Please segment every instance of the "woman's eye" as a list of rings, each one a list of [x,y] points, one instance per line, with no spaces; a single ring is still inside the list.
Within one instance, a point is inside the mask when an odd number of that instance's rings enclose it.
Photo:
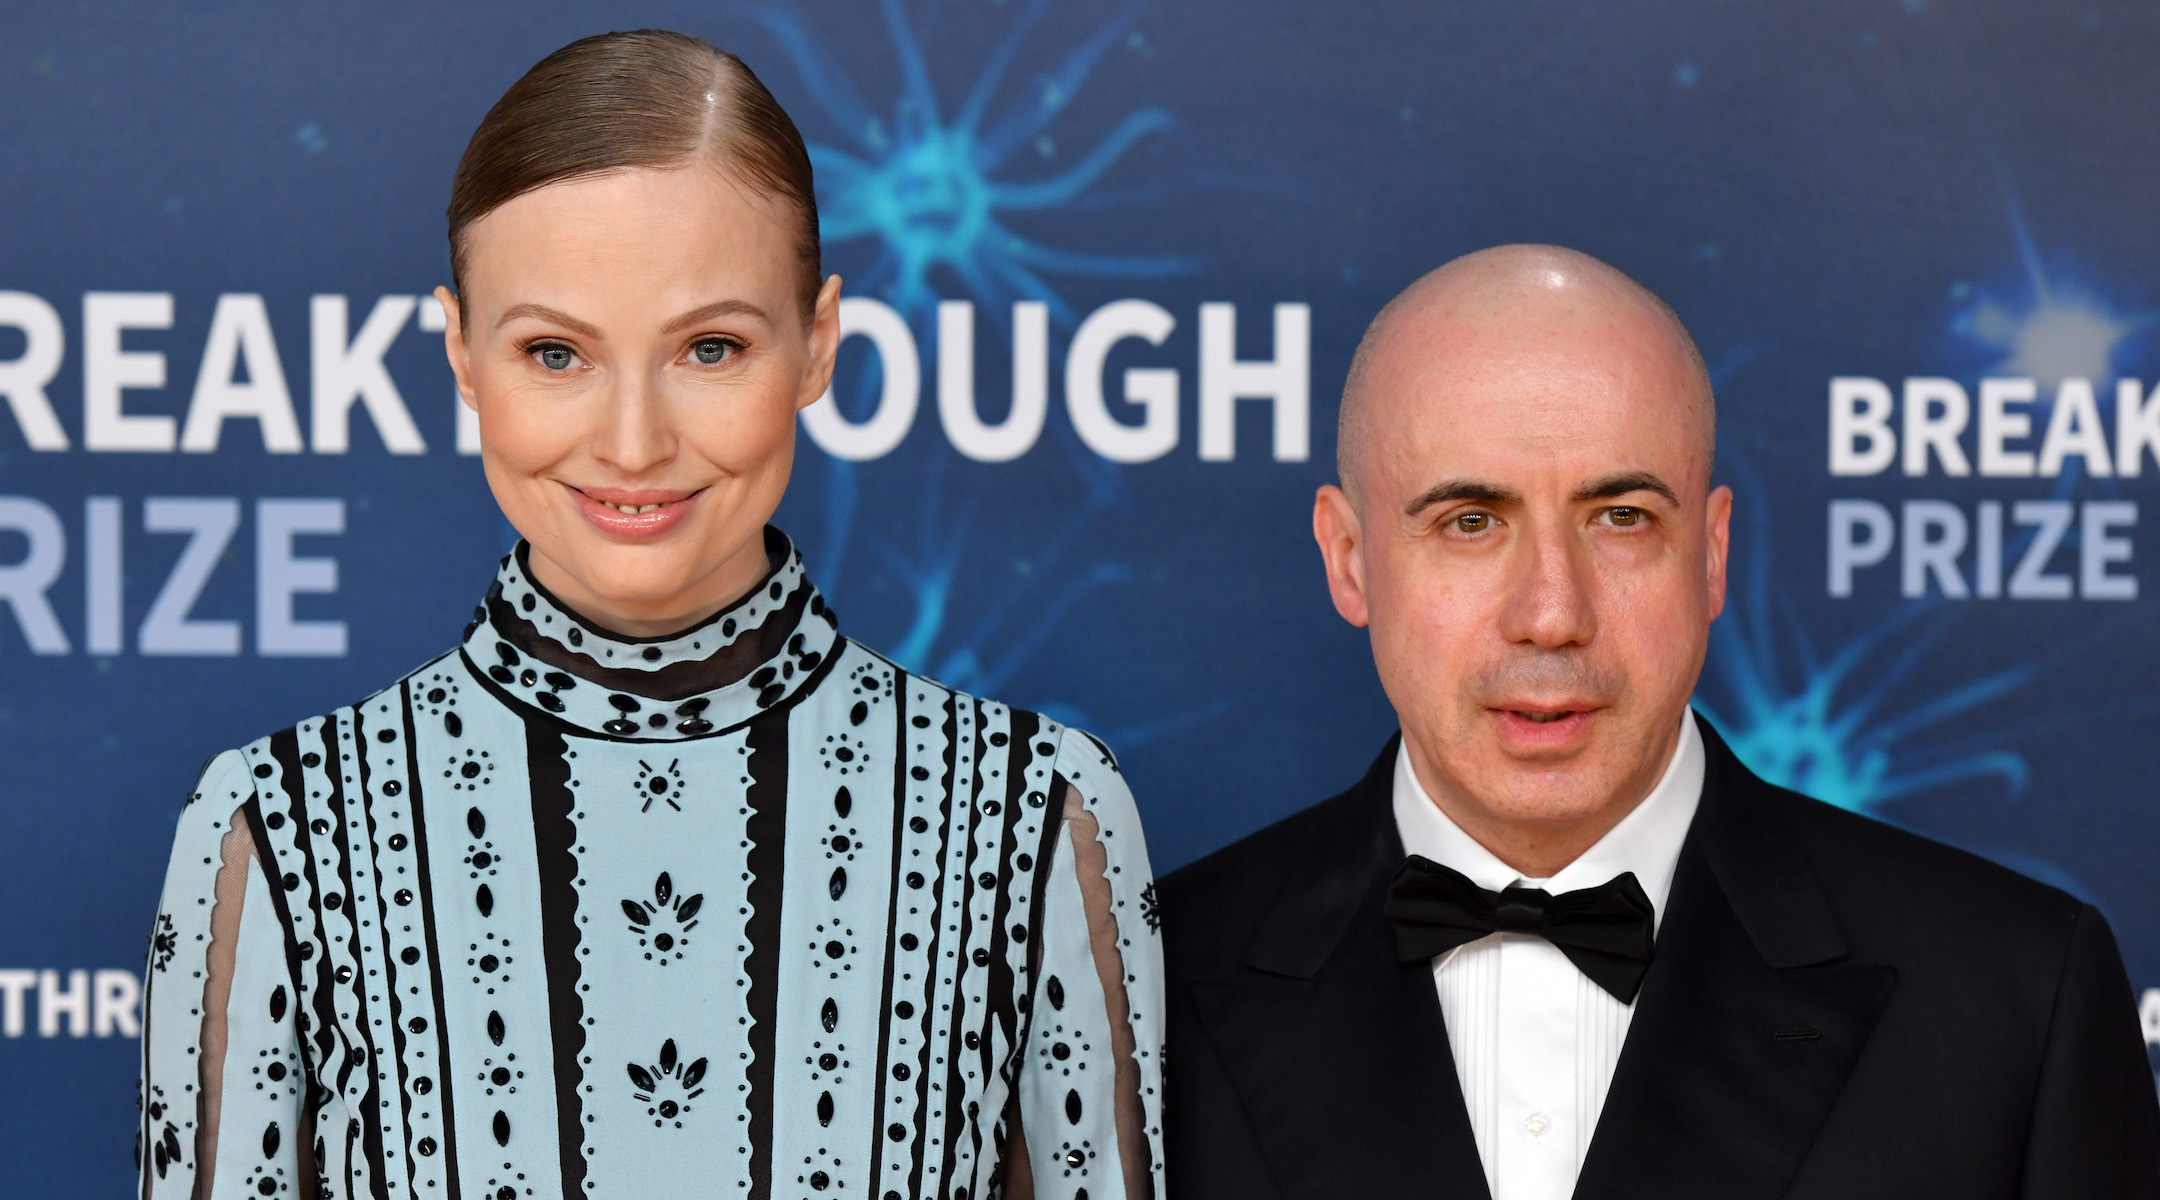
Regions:
[[[532,355],[547,370],[557,372],[566,371],[576,364],[577,354],[568,347],[557,344],[549,344],[533,348]]]
[[[698,340],[691,348],[691,355],[694,361],[703,365],[715,365],[721,363],[737,349],[734,344],[718,337]]]

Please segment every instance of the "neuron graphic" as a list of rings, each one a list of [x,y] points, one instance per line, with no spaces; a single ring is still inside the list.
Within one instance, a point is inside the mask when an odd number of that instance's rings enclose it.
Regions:
[[[1047,159],[1056,145],[1044,132],[1069,106],[1105,53],[1129,32],[1138,8],[1129,8],[1031,82],[1009,107],[994,109],[1000,89],[1048,0],[1029,0],[950,118],[945,118],[917,36],[900,0],[881,0],[881,12],[901,68],[903,87],[889,124],[861,101],[851,83],[789,14],[765,7],[752,12],[782,44],[820,109],[850,143],[847,149],[813,141],[809,151],[818,176],[821,236],[830,244],[875,238],[879,255],[852,283],[855,291],[875,293],[906,315],[919,316],[935,303],[930,274],[942,268],[990,312],[1004,311],[1014,299],[1043,300],[1060,323],[1071,323],[1072,313],[1039,273],[1094,276],[1161,276],[1195,269],[1190,258],[1079,253],[1047,247],[1008,228],[1001,215],[1055,210],[1081,199],[1138,140],[1173,126],[1169,113],[1151,106],[1133,111],[1072,165],[1045,179],[1014,179],[1015,157],[1026,148]]]
[[[1933,597],[1906,601],[1886,620],[1826,653],[1815,646],[1788,591],[1772,585],[1768,506],[1742,502],[1747,547],[1725,617],[1714,626],[1704,692],[1695,702],[1752,769],[1772,781],[1856,812],[1879,816],[1893,800],[1955,782],[1994,777],[2014,801],[2026,793],[2031,769],[2013,742],[2074,724],[2090,714],[2064,713],[2049,721],[1966,728],[1968,715],[2019,690],[2053,667],[2085,654],[2105,639],[2100,629],[2052,647],[2043,657],[1985,673],[1908,705],[1900,688],[1950,641],[1965,608]],[[2024,276],[2022,294],[1988,294],[1961,282],[1952,295],[1961,305],[1948,324],[1959,355],[1974,366],[1968,385],[1981,375],[2034,378],[2040,386],[2042,413],[2055,382],[2082,377],[2099,385],[2115,375],[2133,340],[2155,323],[2156,314],[2123,314],[2063,269],[2048,272],[2005,183],[2006,208]],[[1970,848],[2090,900],[2090,890],[2062,867],[2022,852],[1978,845]],[[2070,496],[2078,477],[2072,467],[2055,484],[2057,498]],[[2005,547],[2007,557],[2022,553],[2028,531]],[[1746,464],[1724,457],[1746,479]]]
[[[900,0],[881,0],[880,11],[900,70],[901,88],[888,119],[863,101],[850,79],[789,12],[767,6],[744,10],[775,37],[841,144],[811,140],[809,150],[817,174],[821,237],[829,247],[867,241],[875,251],[867,267],[848,276],[850,293],[876,295],[908,319],[920,346],[932,343],[937,281],[957,284],[991,326],[1007,333],[1014,300],[1040,301],[1058,327],[1071,328],[1075,314],[1044,276],[1158,277],[1197,269],[1191,258],[1091,253],[1052,248],[1010,228],[1008,218],[1110,200],[1097,183],[1138,141],[1173,127],[1168,113],[1149,106],[1127,114],[1090,150],[1047,178],[1025,178],[1022,164],[1057,157],[1048,129],[1069,107],[1105,54],[1122,41],[1137,44],[1130,7],[1001,102],[1008,77],[1048,1],[1029,0],[948,117],[932,79],[915,25]],[[906,542],[877,531],[862,536],[875,562],[912,600],[912,620],[886,648],[896,661],[966,690],[993,693],[1005,685],[1076,606],[1100,589],[1134,577],[1131,568],[1108,559],[1068,565],[1088,528],[1128,503],[1120,468],[1080,447],[1069,431],[1053,423],[1045,432],[1078,477],[1078,497],[1013,573],[971,571],[970,582],[998,575],[1010,582],[966,628],[954,627],[954,586],[978,515],[987,507],[986,480],[977,471],[953,487],[950,452],[929,455]],[[835,459],[824,461],[824,528],[815,554],[827,586],[837,591],[854,542],[861,501],[857,466]],[[1170,722],[1102,732],[1128,744],[1201,718],[1189,715]],[[869,409],[881,378],[872,370],[854,380],[852,410]],[[1067,705],[1037,702],[1036,707],[1067,721],[1082,716]]]
[[[1745,547],[1724,617],[1713,626],[1706,684],[1694,704],[1723,734],[1737,755],[1767,780],[1856,812],[1876,815],[1893,799],[1952,782],[1987,776],[2000,778],[2014,797],[2023,793],[2030,776],[2022,755],[2001,749],[2001,735],[1924,740],[1923,736],[2030,681],[2038,667],[2028,665],[1987,673],[1897,714],[1885,712],[1899,697],[1899,689],[1953,631],[1954,619],[1922,620],[1939,608],[1930,600],[1908,601],[1889,620],[1826,653],[1815,647],[1789,591],[1772,584],[1769,510],[1745,465],[1723,456],[1742,478],[1742,498],[1735,506],[1746,527],[1735,543]]]
[[[1983,358],[1982,373],[1995,376],[2033,378],[2045,398],[2063,378],[2085,378],[2099,387],[2117,374],[2118,361],[2128,343],[2160,320],[2160,313],[2122,313],[2060,265],[2053,275],[2044,264],[2006,180],[2005,203],[2023,274],[2023,296],[1994,296],[1961,281],[1952,290],[1952,298],[1963,305],[1951,321],[1950,332]]]

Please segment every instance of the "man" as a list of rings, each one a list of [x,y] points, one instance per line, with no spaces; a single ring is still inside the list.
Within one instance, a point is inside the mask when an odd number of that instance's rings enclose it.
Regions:
[[[2094,908],[1994,865],[1763,783],[1687,707],[1723,597],[1731,493],[1711,486],[1714,402],[1699,353],[1671,310],[1612,267],[1561,248],[1514,246],[1472,254],[1425,276],[1382,311],[1357,351],[1341,408],[1340,486],[1320,489],[1313,522],[1337,611],[1370,632],[1375,663],[1403,730],[1355,787],[1168,877],[1160,886],[1170,985],[1166,1166],[1173,1200],[1327,1197],[1674,1198],[2128,1197],[2160,1192],[2160,1118],[2128,982],[2106,923]]]

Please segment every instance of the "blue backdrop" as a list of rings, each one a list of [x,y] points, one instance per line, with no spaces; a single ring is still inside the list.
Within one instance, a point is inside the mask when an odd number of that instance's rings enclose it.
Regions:
[[[205,756],[362,695],[451,644],[509,539],[461,433],[427,291],[447,278],[441,216],[456,155],[485,108],[528,64],[576,35],[645,24],[687,30],[742,54],[815,143],[828,266],[857,298],[832,407],[814,417],[782,516],[851,634],[938,678],[1085,724],[1120,750],[1164,870],[1348,784],[1393,727],[1361,634],[1334,617],[1306,529],[1312,488],[1332,478],[1334,404],[1356,336],[1383,300],[1430,265],[1494,242],[1555,241],[1604,256],[1666,296],[1695,330],[1721,392],[1720,474],[1738,491],[1732,590],[1698,700],[1759,771],[1835,803],[1977,850],[2096,901],[2112,918],[2139,988],[2160,985],[2160,925],[2148,880],[2160,833],[2150,795],[2160,538],[2139,516],[2160,475],[2160,129],[2149,100],[2160,15],[2150,4],[1890,0],[1337,6],[1271,0],[1125,6],[1085,0],[808,3],[10,6],[0,17],[0,916],[0,1194],[118,1196],[132,1180],[135,986],[176,811]],[[975,418],[940,403],[940,301],[972,302]],[[1045,379],[1047,420],[995,436],[1038,322],[1021,380]]]

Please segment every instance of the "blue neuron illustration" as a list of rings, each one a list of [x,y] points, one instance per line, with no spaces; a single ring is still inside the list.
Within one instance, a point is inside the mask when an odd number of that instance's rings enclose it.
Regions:
[[[2039,660],[1977,673],[1949,687],[1915,682],[1915,673],[1945,651],[1961,614],[1954,606],[1930,598],[1907,601],[1882,622],[1830,650],[1817,648],[1789,591],[1771,583],[1768,504],[1735,504],[1747,527],[1735,543],[1745,542],[1724,615],[1712,627],[1708,661],[1692,703],[1750,768],[1767,781],[1897,825],[1893,801],[1948,785],[1993,779],[2012,803],[2022,800],[2031,781],[2030,767],[2014,742],[2048,735],[2090,719],[2091,713],[2060,713],[2053,720],[1984,719],[1987,705],[2005,699],[2050,668],[2095,648],[2097,637],[2061,647]],[[1947,840],[2098,905],[2100,900],[2073,872],[2054,862],[2015,847],[1967,843],[1952,835]],[[1740,471],[1744,493],[1759,495],[1744,467]]]
[[[880,10],[901,68],[903,88],[889,120],[872,110],[792,15],[768,7],[750,10],[783,46],[816,104],[847,145],[812,141],[809,149],[818,180],[821,236],[829,246],[870,238],[877,246],[877,257],[850,282],[854,291],[878,295],[903,314],[919,316],[934,304],[932,272],[947,274],[990,312],[1005,310],[1013,299],[1042,300],[1067,325],[1073,314],[1041,275],[1158,276],[1194,270],[1194,260],[1178,256],[1086,253],[1057,249],[1023,236],[1007,225],[1010,214],[1043,212],[1074,205],[1137,141],[1173,127],[1170,114],[1155,106],[1134,110],[1073,164],[1046,178],[1021,178],[1022,150],[1053,151],[1045,132],[1072,103],[1103,56],[1129,32],[1138,10],[1127,9],[1037,77],[1003,108],[997,108],[1001,88],[1048,0],[1026,3],[948,119],[931,78],[921,43],[900,0],[881,0]]]
[[[1935,596],[1908,599],[1881,622],[1827,651],[1816,646],[1789,591],[1772,584],[1768,505],[1746,499],[1759,493],[1746,466],[1721,447],[1721,459],[1742,478],[1733,580],[1725,616],[1713,627],[1709,662],[1696,703],[1748,765],[1765,778],[1853,811],[1893,820],[1886,808],[1895,800],[1947,785],[1992,778],[2012,802],[2023,798],[2031,782],[2030,766],[2015,744],[2092,718],[2089,713],[2059,713],[2052,720],[1978,719],[1985,707],[2010,696],[2048,671],[2107,643],[2102,624],[2015,665],[1977,672],[1953,686],[1908,687],[1917,671],[1943,656],[1968,609]],[[1982,376],[2034,378],[2044,414],[2053,385],[2068,377],[2101,383],[2127,367],[2133,343],[2160,315],[2123,313],[2065,267],[2048,270],[2005,183],[2005,203],[2023,277],[2023,288],[1988,293],[1963,282],[1953,288],[1952,354],[1968,367],[1967,384]],[[2005,864],[2091,900],[2090,890],[2060,865],[2017,850],[1971,846]],[[2052,490],[2067,499],[2082,473],[2073,457]],[[2026,529],[2005,547],[2007,559],[2019,555],[2034,534]]]
[[[1011,305],[1019,299],[1043,303],[1054,325],[1070,330],[1076,315],[1047,277],[1160,277],[1198,269],[1188,256],[1089,253],[1054,247],[1016,230],[1013,219],[1119,200],[1097,185],[1138,142],[1174,128],[1169,113],[1151,106],[1130,111],[1092,147],[1045,176],[1029,175],[1060,156],[1050,130],[1113,47],[1139,44],[1130,7],[1019,86],[1006,86],[1049,0],[1024,3],[955,106],[947,106],[934,82],[915,23],[901,0],[883,0],[878,7],[899,68],[900,90],[889,111],[876,110],[791,12],[769,6],[742,9],[777,40],[836,142],[805,132],[817,180],[821,239],[829,249],[858,248],[868,261],[847,275],[848,292],[880,298],[907,319],[920,345],[932,345],[939,286],[957,288],[993,329],[1008,334]],[[1137,579],[1134,569],[1110,559],[1084,560],[1084,537],[1102,518],[1131,507],[1120,468],[1081,447],[1068,429],[1051,422],[1044,439],[1075,476],[1076,495],[1010,571],[967,560],[978,517],[991,507],[985,473],[958,465],[943,446],[917,457],[922,471],[903,503],[882,505],[862,530],[861,467],[839,459],[814,460],[822,478],[822,528],[805,549],[841,605],[852,604],[844,575],[862,551],[870,560],[873,584],[893,583],[907,598],[912,618],[882,647],[899,663],[971,692],[1004,689],[1072,611],[1102,589]],[[840,386],[834,400],[853,413],[868,410],[880,386],[879,366]],[[1210,716],[1211,711],[1102,733],[1128,745]],[[1070,704],[1037,697],[1032,705],[1061,720],[1083,718]],[[955,587],[964,565],[973,603],[957,617]]]
[[[1951,290],[1952,299],[1960,304],[1949,328],[1968,352],[1979,355],[1981,373],[2003,377],[2034,378],[2044,397],[2064,378],[2084,378],[2099,386],[2117,375],[2129,344],[2160,320],[2160,313],[2122,313],[2094,287],[2077,279],[2066,263],[2049,270],[2035,244],[2021,210],[2004,181],[2004,198],[2022,272],[2022,295],[1997,295],[1960,280]]]
[[[2001,736],[1934,738],[1927,736],[2030,681],[2038,667],[2029,664],[1983,674],[1898,712],[1899,690],[1952,633],[1955,618],[1930,599],[1909,601],[1880,624],[1828,652],[1816,648],[1790,593],[1772,583],[1769,509],[1745,465],[1723,450],[1720,457],[1742,478],[1736,508],[1735,568],[1725,616],[1712,626],[1707,672],[1694,704],[1726,738],[1737,755],[1767,780],[1853,811],[1875,815],[1891,800],[1944,784],[1982,777],[1997,777],[2014,797],[2023,794],[2030,776],[2023,756],[2001,748]]]

